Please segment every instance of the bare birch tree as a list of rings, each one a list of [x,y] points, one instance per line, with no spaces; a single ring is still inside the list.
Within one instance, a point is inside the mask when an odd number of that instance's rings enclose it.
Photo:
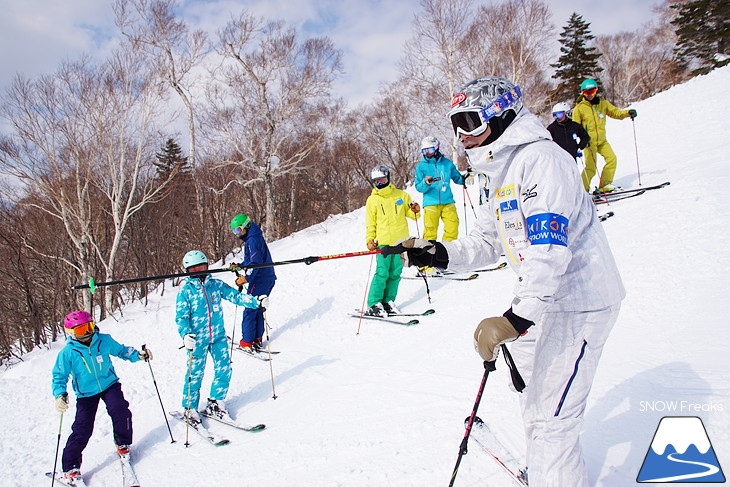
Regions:
[[[548,5],[540,0],[508,0],[499,4],[481,6],[476,14],[464,55],[468,62],[472,78],[491,75],[502,76],[519,85],[525,97],[526,104],[534,113],[545,113],[551,109],[547,95],[550,88],[547,72],[551,55],[550,48],[554,35],[554,26],[551,21],[552,15]]]
[[[413,124],[417,126],[422,136],[432,134],[445,142],[453,138],[445,113],[456,91],[468,80],[468,60],[465,54],[465,43],[468,39],[469,25],[474,12],[473,0],[421,0],[420,9],[412,22],[413,37],[406,42],[400,68],[403,87],[409,91],[408,101],[410,118]],[[452,140],[452,147],[456,152],[456,142]]]
[[[341,54],[328,38],[311,38],[299,43],[295,29],[282,22],[266,23],[244,12],[219,31],[218,51],[224,61],[218,72],[220,83],[210,86],[208,98],[211,107],[205,119],[210,147],[216,147],[220,165],[232,165],[240,167],[239,176],[228,184],[250,185],[261,182],[266,196],[265,235],[269,239],[279,236],[276,208],[275,179],[286,174],[297,172],[318,140],[297,140],[298,134],[310,122],[309,118],[316,115],[319,104],[325,103],[336,75],[341,69]]]
[[[173,0],[115,0],[113,7],[116,15],[116,22],[123,34],[133,41],[141,43],[151,55],[162,71],[165,80],[178,96],[184,105],[187,122],[189,147],[188,160],[194,169],[198,169],[195,107],[191,88],[194,84],[191,72],[200,65],[209,50],[209,45],[206,34],[201,30],[191,30],[185,22],[179,18],[175,11],[178,3]],[[193,179],[199,218],[203,219],[203,192],[198,179]]]
[[[154,184],[153,160],[156,144],[162,137],[156,127],[163,95],[155,67],[145,59],[135,44],[126,44],[116,50],[110,60],[95,66],[87,61],[63,64],[56,74],[33,81],[18,77],[9,90],[2,112],[13,125],[15,134],[0,141],[0,167],[24,185],[17,201],[23,203],[22,196],[32,190],[40,199],[26,203],[61,221],[75,249],[75,259],[64,259],[85,282],[93,275],[94,261],[101,265],[106,281],[114,277],[118,252],[131,216],[160,195],[166,183]],[[112,292],[104,292],[105,311],[112,311]],[[84,292],[84,306],[89,309],[90,297]]]

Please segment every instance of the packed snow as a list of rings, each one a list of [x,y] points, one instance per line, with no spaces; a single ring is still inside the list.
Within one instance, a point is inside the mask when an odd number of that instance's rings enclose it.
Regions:
[[[267,314],[272,349],[281,352],[270,364],[233,352],[233,377],[227,403],[232,416],[244,424],[266,423],[266,431],[253,434],[212,423],[209,429],[232,440],[228,446],[214,447],[191,432],[187,449],[184,424],[170,419],[175,444],[171,440],[151,376],[153,371],[166,411],[179,410],[187,358],[174,322],[176,289],[168,281],[163,294],[153,293],[146,305],[137,301],[98,325],[120,342],[139,348],[145,343],[155,354],[151,364],[114,362],[134,417],[133,459],[142,486],[447,486],[464,433],[463,419],[471,412],[484,369],[472,345],[472,331],[481,319],[503,313],[510,305],[515,276],[508,268],[482,274],[474,281],[430,280],[430,303],[422,280],[402,280],[398,300],[401,310],[417,313],[433,307],[436,313],[409,327],[348,317],[347,313],[362,305],[371,272],[371,256],[277,266],[278,279]],[[636,104],[637,120],[608,121],[608,138],[619,158],[616,185],[637,187],[636,147],[642,186],[671,181],[671,186],[598,208],[616,212],[604,225],[628,292],[619,318],[607,343],[585,414],[584,451],[590,477],[596,486],[633,486],[660,420],[664,416],[700,416],[722,467],[730,468],[730,386],[727,321],[730,284],[730,217],[728,205],[730,134],[730,67],[725,67]],[[0,485],[31,486],[51,483],[43,474],[53,469],[59,426],[64,446],[75,412],[73,392],[70,411],[62,417],[56,412],[50,386],[51,370],[62,339],[47,349],[37,349],[1,373]],[[269,245],[275,261],[364,250],[364,209],[330,217],[323,222]],[[501,358],[489,378],[478,414],[518,456],[524,451],[518,395],[509,389],[507,368]],[[110,420],[101,406],[94,434],[84,454],[82,473],[90,487],[121,485],[121,468],[114,449]],[[455,486],[510,486],[509,477],[474,444],[461,462]],[[462,232],[473,225],[474,214],[460,187],[454,186]],[[241,310],[226,302],[226,328],[240,337]],[[201,395],[205,399],[212,375],[210,360]],[[468,186],[471,202],[478,203],[478,187]],[[234,276],[223,273],[215,275],[233,285]],[[247,209],[231,208],[231,215]]]

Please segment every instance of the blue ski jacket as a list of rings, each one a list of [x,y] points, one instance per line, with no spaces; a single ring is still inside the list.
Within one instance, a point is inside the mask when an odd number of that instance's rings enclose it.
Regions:
[[[457,184],[462,184],[463,177],[451,160],[445,157],[439,152],[437,158],[427,158],[423,155],[416,167],[415,180],[415,186],[418,191],[424,194],[423,199],[423,207],[455,203],[454,197],[451,190],[450,182],[452,181]],[[440,178],[440,180],[429,185],[424,181],[427,176],[434,178]]]
[[[257,224],[252,222],[249,228],[241,238],[244,243],[244,261],[237,265],[242,266],[251,265],[273,262],[271,255],[260,228]],[[250,269],[246,270],[246,278],[249,283],[254,284],[258,281],[271,280],[276,280],[275,272],[273,267],[261,267],[263,268]]]
[[[222,299],[225,299],[235,304],[252,308],[259,308],[259,303],[255,297],[245,293],[240,293],[235,289],[224,282],[207,276],[203,284],[198,277],[188,277],[178,293],[176,300],[176,315],[175,319],[180,337],[189,334],[196,334],[196,347],[205,346],[221,339],[226,340],[226,331],[224,327]]]
[[[110,335],[100,333],[97,327],[88,346],[68,336],[66,344],[59,353],[52,371],[52,392],[54,397],[67,393],[67,384],[70,375],[73,389],[78,398],[93,396],[101,393],[119,381],[109,356],[115,356],[131,362],[139,361],[139,353],[135,348],[122,345],[114,340]]]

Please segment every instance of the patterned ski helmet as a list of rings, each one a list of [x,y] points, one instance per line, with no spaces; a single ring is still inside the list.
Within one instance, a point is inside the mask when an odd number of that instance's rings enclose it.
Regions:
[[[234,216],[230,223],[230,229],[232,230],[236,228],[241,227],[248,229],[251,225],[251,221],[249,217],[245,214],[239,214]]]
[[[88,323],[93,321],[93,318],[87,311],[79,310],[69,313],[64,319],[64,327],[67,329],[71,329],[75,327],[83,324]]]
[[[593,79],[585,79],[581,84],[580,88],[581,90],[582,91],[591,89],[598,88],[598,86],[597,82]]]
[[[460,134],[475,136],[479,136],[490,127],[493,131],[484,144],[489,144],[498,138],[523,108],[521,89],[505,78],[494,76],[489,76],[476,79],[464,85],[452,100],[452,108],[448,114],[450,120],[456,136]]]
[[[377,189],[381,189],[386,187],[390,182],[390,171],[388,167],[383,165],[379,165],[374,167],[371,171],[371,180]],[[381,180],[382,178],[386,178],[385,181],[376,182],[376,180]]]
[[[208,264],[208,260],[206,256],[202,251],[196,250],[191,250],[185,254],[182,262],[185,269],[204,263]]]

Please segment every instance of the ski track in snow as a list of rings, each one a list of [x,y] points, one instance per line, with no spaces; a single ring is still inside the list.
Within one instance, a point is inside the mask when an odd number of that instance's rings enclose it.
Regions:
[[[361,323],[345,314],[362,305],[371,260],[370,256],[277,267],[278,279],[267,314],[277,355],[272,363],[277,397],[274,401],[269,364],[233,354],[233,377],[227,403],[233,418],[244,424],[266,423],[268,429],[255,435],[211,422],[208,428],[232,441],[219,449],[191,434],[191,448],[184,448],[184,424],[169,422],[177,442],[172,445],[147,364],[114,361],[134,417],[133,461],[142,486],[238,485],[299,486],[424,486],[448,484],[464,432],[463,419],[470,413],[483,372],[482,362],[472,347],[472,330],[483,317],[501,315],[510,305],[515,276],[509,269],[486,273],[471,282],[430,280],[432,303],[427,301],[423,281],[402,280],[398,301],[403,312],[437,311],[410,328],[367,320]],[[585,416],[584,450],[590,478],[598,486],[633,485],[660,418],[672,412],[642,410],[646,401],[685,401],[696,405],[719,404],[723,409],[679,412],[702,417],[722,465],[728,465],[730,390],[727,317],[730,221],[726,192],[730,177],[728,134],[730,130],[730,66],[633,105],[640,113],[636,121],[642,184],[649,185],[670,180],[668,187],[600,208],[617,213],[604,224],[628,292],[618,321],[606,345]],[[37,349],[0,374],[0,408],[4,415],[0,432],[0,473],[12,476],[14,486],[45,485],[44,473],[52,469],[60,418],[50,393],[50,372],[62,340],[45,349]],[[166,410],[179,410],[186,362],[173,320],[176,290],[168,281],[163,294],[151,293],[148,304],[134,303],[98,325],[122,343],[140,348],[144,342],[154,352],[153,369]],[[364,209],[344,215],[339,215],[270,245],[274,260],[364,250]],[[524,452],[518,396],[509,390],[507,368],[501,358],[496,372],[489,377],[478,414],[514,452]],[[94,433],[84,455],[82,470],[90,487],[121,484],[121,468],[112,444],[110,419],[100,406]],[[608,138],[619,158],[616,184],[629,188],[638,185],[632,122],[608,120]],[[496,464],[473,446],[461,462],[456,486],[508,485]],[[227,330],[239,325],[241,310],[225,303]],[[62,447],[75,414],[75,398],[72,392],[71,408],[63,418]],[[213,372],[209,362],[201,395],[205,399]],[[460,218],[464,218],[461,187],[454,186]],[[472,201],[478,202],[477,186],[469,186]],[[466,216],[470,229],[474,218],[469,207]],[[232,285],[235,276],[217,274]]]

